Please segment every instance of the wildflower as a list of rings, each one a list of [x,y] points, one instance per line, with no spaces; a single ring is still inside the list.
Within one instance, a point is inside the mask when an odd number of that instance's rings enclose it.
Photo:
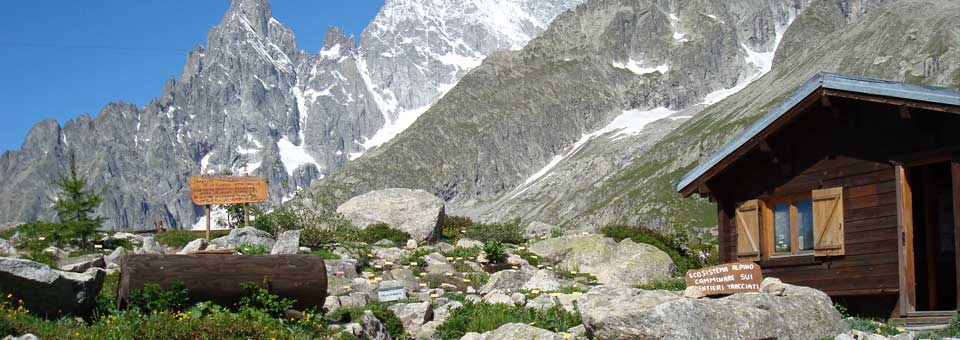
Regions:
[[[8,293],[6,296],[7,299],[11,299],[12,298],[12,294]]]

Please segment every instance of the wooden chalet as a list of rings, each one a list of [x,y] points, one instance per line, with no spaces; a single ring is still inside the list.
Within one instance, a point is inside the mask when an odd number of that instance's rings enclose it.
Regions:
[[[904,318],[913,322],[941,322],[957,313],[960,290],[957,275],[960,265],[960,167],[960,89],[930,87],[834,74],[818,74],[773,108],[740,135],[682,178],[676,188],[684,196],[698,194],[718,203],[719,252],[723,262],[752,261],[761,265],[765,276],[781,278],[784,282],[818,288],[862,315]]]

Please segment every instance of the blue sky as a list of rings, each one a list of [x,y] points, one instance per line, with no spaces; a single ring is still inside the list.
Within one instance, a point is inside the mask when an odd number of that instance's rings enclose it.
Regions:
[[[207,32],[219,22],[229,5],[230,0],[107,0],[87,1],[65,0],[7,0],[0,3],[0,101],[0,152],[18,149],[31,126],[39,120],[54,118],[62,122],[85,113],[96,114],[106,103],[119,101],[133,103],[140,107],[160,94],[164,82],[171,76],[179,77],[188,51],[198,44],[205,45]],[[272,0],[273,16],[295,32],[299,46],[312,54],[321,48],[327,26],[340,26],[349,34],[359,34],[383,4],[383,0]]]

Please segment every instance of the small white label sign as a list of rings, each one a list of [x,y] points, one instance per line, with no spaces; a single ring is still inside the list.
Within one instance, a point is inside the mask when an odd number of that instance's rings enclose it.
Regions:
[[[385,288],[378,291],[378,295],[380,302],[386,302],[397,301],[406,298],[405,287],[393,287],[391,288]]]

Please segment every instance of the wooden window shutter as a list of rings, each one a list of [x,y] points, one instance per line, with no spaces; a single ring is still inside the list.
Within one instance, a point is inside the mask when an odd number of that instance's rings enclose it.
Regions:
[[[760,261],[760,241],[759,237],[760,225],[760,212],[758,200],[752,200],[742,203],[736,210],[737,246],[737,255],[739,261]]]
[[[844,227],[843,188],[839,187],[812,191],[813,211],[814,241],[814,248],[815,256],[839,256],[845,254],[844,239]]]

